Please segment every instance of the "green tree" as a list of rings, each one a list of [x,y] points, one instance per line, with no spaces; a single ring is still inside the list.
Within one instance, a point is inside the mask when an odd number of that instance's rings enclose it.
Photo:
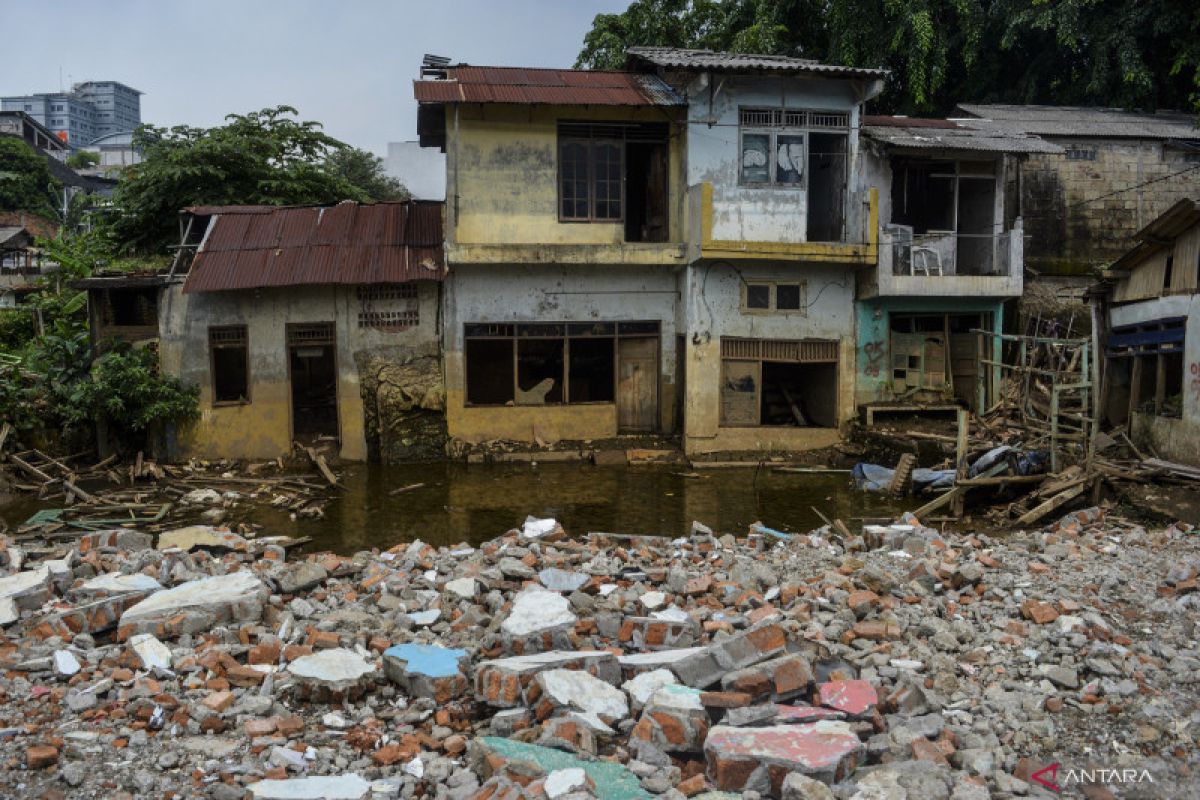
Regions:
[[[285,105],[248,114],[227,116],[227,124],[213,128],[141,126],[135,134],[134,145],[143,151],[144,161],[125,170],[113,196],[114,213],[108,217],[107,232],[118,251],[160,252],[178,240],[178,211],[193,204],[263,204],[267,205],[330,204],[345,200],[364,201],[370,199],[362,190],[324,167],[327,157],[346,145],[323,132],[318,122],[295,120],[296,110]]]
[[[80,150],[69,157],[66,162],[68,166],[74,169],[82,169],[98,165],[101,159],[99,154],[90,151]]]
[[[585,37],[577,66],[596,68],[622,68],[628,46],[660,45],[799,56],[855,66],[889,68],[887,89],[876,105],[879,110],[900,113],[949,113],[958,102],[995,102],[1108,105],[1147,108],[1196,108],[1200,86],[1200,6],[1192,0],[967,0],[635,0],[624,13],[598,15]]]
[[[50,173],[46,158],[18,138],[0,135],[0,211],[26,211],[50,218],[56,218],[61,185]]]
[[[325,169],[335,177],[343,180],[360,191],[369,199],[375,201],[388,201],[403,200],[410,197],[409,191],[399,180],[385,173],[382,159],[371,153],[357,148],[347,146],[333,151],[325,159]]]

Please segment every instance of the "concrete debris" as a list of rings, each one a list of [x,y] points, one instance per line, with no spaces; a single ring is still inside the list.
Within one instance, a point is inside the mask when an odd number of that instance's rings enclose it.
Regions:
[[[1038,530],[991,535],[931,530],[911,516],[859,538],[823,529],[782,539],[755,529],[741,537],[700,527],[673,542],[646,537],[570,538],[557,522],[537,521],[475,548],[403,543],[382,552],[290,554],[266,535],[235,541],[208,527],[161,549],[139,531],[92,531],[69,537],[0,539],[0,797],[399,798],[403,800],[625,800],[746,797],[831,800],[976,800],[1043,796],[1033,775],[1048,764],[1105,766],[1148,771],[1155,783],[1147,796],[1188,796],[1200,763],[1200,646],[1196,643],[1200,538],[1182,523],[1160,531],[1089,509]]]

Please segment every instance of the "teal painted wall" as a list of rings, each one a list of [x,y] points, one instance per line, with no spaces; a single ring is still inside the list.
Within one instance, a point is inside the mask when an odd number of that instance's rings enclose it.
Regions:
[[[992,330],[996,333],[1003,332],[1003,301],[989,298],[874,298],[855,302],[856,330],[856,405],[893,399],[891,388],[891,356],[889,342],[890,313],[992,313]],[[993,338],[990,360],[1001,362],[1002,344],[1000,338]],[[999,386],[1000,369],[992,366],[992,386]],[[991,402],[991,398],[983,398],[985,406]]]

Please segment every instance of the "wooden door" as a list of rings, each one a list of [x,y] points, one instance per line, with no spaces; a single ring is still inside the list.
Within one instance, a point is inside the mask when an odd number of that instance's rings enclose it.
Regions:
[[[658,340],[654,338],[623,338],[618,340],[617,376],[618,380],[617,395],[618,432],[651,432],[657,430],[658,382]]]

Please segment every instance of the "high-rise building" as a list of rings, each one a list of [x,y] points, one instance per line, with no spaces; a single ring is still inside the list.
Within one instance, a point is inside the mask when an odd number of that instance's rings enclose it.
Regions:
[[[22,111],[50,130],[74,149],[88,145],[99,137],[114,133],[133,131],[140,123],[140,91],[115,81],[92,81],[75,84],[71,92],[45,93],[0,98],[0,111]]]

